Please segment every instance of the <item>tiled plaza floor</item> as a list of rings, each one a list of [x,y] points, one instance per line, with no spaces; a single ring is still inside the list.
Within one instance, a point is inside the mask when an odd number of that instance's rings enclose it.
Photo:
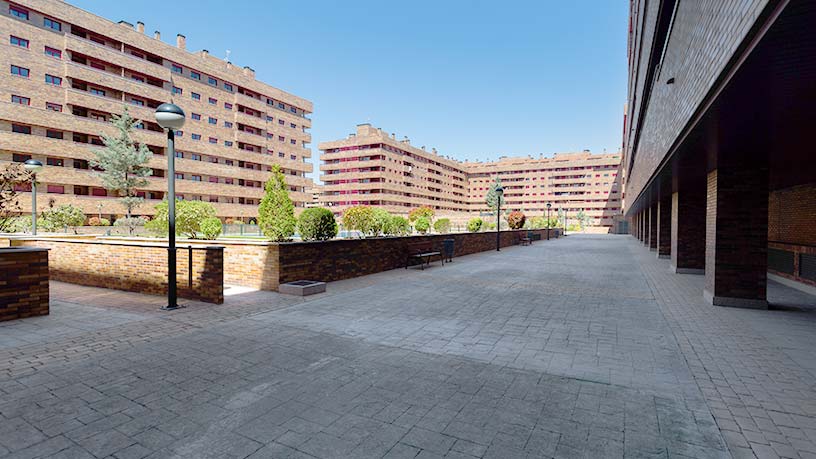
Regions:
[[[266,292],[249,292],[228,296],[224,306],[187,302],[187,308],[170,313],[158,311],[162,298],[53,283],[52,316],[0,324],[0,457],[118,457],[262,458],[471,457],[816,457],[816,299],[771,283],[769,293],[782,306],[765,312],[706,306],[702,300],[702,276],[670,274],[667,265],[629,236],[578,236],[469,256],[426,270],[398,270],[330,284],[328,293],[303,299]]]

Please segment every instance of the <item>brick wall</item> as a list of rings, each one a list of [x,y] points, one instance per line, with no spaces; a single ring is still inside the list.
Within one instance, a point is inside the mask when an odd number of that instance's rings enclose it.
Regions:
[[[443,239],[454,239],[454,253],[455,257],[496,249],[496,232],[482,232],[478,233],[460,233],[437,235],[341,240],[284,244],[279,244],[280,270],[280,283],[302,280],[332,281],[351,278],[398,268],[404,268],[409,245],[424,242],[431,242],[435,250],[442,251]],[[526,229],[517,231],[502,231],[501,236],[501,247],[517,245],[521,236],[526,234]],[[532,230],[542,236],[542,240],[546,239],[546,230]],[[556,237],[558,230],[553,230],[552,237]]]
[[[4,321],[22,318],[49,314],[49,284],[48,251],[41,249],[0,249],[0,321]]]
[[[816,215],[816,185],[810,184],[774,191],[769,194],[768,240],[798,245],[816,245],[816,225],[813,220],[813,216]]]
[[[11,240],[12,246],[27,247],[43,247],[51,250],[50,277],[55,280],[78,284],[160,295],[165,295],[167,291],[167,248],[157,244],[79,239],[22,238]],[[177,254],[177,284],[179,297],[219,304],[223,303],[224,263],[223,247],[211,246],[207,247],[197,246],[193,251],[192,268],[193,278],[192,287],[188,286],[189,251],[179,247]]]

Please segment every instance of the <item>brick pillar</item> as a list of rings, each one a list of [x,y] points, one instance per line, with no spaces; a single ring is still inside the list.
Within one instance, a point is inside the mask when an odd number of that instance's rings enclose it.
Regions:
[[[639,241],[641,236],[640,227],[640,214],[639,213],[635,214],[634,219],[635,224],[634,226],[635,236]]]
[[[657,250],[657,231],[658,213],[657,204],[653,204],[649,209],[649,249],[655,251]]]
[[[671,195],[667,195],[659,200],[657,204],[657,254],[658,258],[670,258],[671,248]]]
[[[673,193],[672,198],[671,227],[671,268],[674,272],[684,274],[704,274],[705,259],[706,196],[702,187],[700,189],[688,190],[683,190]]]
[[[751,155],[741,158],[728,157],[724,161],[721,153],[718,168],[707,175],[705,274],[705,299],[713,305],[754,308],[766,308],[768,207],[768,171],[766,162],[752,160]]]
[[[642,241],[647,248],[649,245],[650,231],[649,227],[650,217],[650,208],[646,208],[643,212],[643,230],[644,232]]]

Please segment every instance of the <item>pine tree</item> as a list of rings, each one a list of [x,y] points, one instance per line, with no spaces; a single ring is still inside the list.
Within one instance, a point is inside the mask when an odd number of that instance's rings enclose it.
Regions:
[[[141,122],[130,116],[125,106],[122,115],[114,115],[111,122],[118,132],[113,136],[102,135],[102,140],[106,148],[93,151],[97,157],[91,161],[92,166],[103,169],[97,174],[106,189],[120,196],[120,201],[126,209],[126,216],[131,223],[132,211],[143,203],[144,199],[136,195],[136,189],[149,184],[147,177],[152,176],[152,169],[145,166],[152,156],[151,151],[143,144],[138,144],[131,139],[131,131]],[[133,226],[130,222],[128,226],[131,235],[133,232]]]
[[[500,179],[497,177],[494,183],[490,187],[487,192],[485,196],[485,200],[489,208],[495,213],[498,209],[499,197],[497,192],[497,188],[501,186]],[[502,195],[501,200],[502,207],[505,203],[504,198]]]
[[[265,194],[261,201],[259,208],[259,226],[264,235],[275,241],[283,241],[288,239],[295,233],[296,221],[294,214],[294,206],[289,194],[284,175],[278,165],[274,165],[272,170],[270,179],[265,183]]]

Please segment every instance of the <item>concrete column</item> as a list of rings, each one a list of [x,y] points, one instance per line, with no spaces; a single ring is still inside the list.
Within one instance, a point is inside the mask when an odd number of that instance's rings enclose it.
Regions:
[[[671,268],[674,272],[684,274],[704,274],[705,258],[706,196],[702,187],[699,189],[678,191],[672,194],[671,225]]]
[[[657,251],[657,244],[658,240],[657,235],[657,231],[658,213],[657,204],[653,204],[649,209],[649,249],[653,251]]]
[[[657,254],[658,258],[670,259],[671,247],[671,195],[667,195],[659,200],[657,204]]]
[[[705,274],[704,298],[712,305],[754,308],[767,308],[766,288],[767,284],[768,183],[768,163],[761,160],[754,161],[753,155],[746,154],[741,157],[720,157],[718,167],[707,175]]]

